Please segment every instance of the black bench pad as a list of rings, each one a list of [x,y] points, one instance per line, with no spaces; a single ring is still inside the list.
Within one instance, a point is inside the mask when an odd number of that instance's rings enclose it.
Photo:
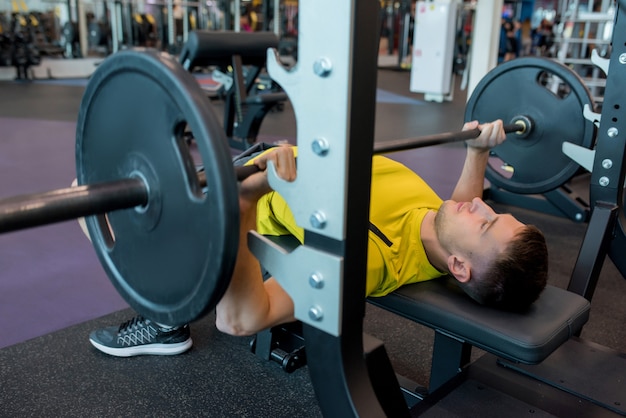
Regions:
[[[580,331],[589,318],[590,303],[584,298],[569,291],[548,285],[540,297],[527,312],[519,313],[507,312],[482,306],[472,300],[454,283],[453,279],[439,279],[405,286],[384,297],[368,298],[369,302],[384,309],[463,341],[496,355],[512,361],[530,364],[538,364],[572,336]]]
[[[231,64],[233,55],[240,55],[243,64],[264,67],[266,62],[267,50],[278,46],[278,37],[272,32],[244,32],[197,30],[189,33],[188,38],[181,51],[179,59],[185,68],[190,70],[195,67],[220,66],[226,66]]]

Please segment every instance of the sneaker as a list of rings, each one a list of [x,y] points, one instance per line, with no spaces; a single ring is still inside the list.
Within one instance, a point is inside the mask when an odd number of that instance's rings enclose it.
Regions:
[[[94,331],[90,335],[89,340],[94,347],[107,354],[120,357],[127,357],[146,354],[155,355],[176,355],[187,351],[192,345],[189,326],[185,325],[181,327],[166,329],[140,315],[128,321],[123,323],[118,327],[110,327]]]

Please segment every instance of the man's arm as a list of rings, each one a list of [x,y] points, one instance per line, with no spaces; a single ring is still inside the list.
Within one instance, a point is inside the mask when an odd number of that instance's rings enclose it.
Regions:
[[[256,229],[256,205],[261,196],[270,191],[266,173],[267,161],[272,161],[279,176],[287,181],[293,181],[296,175],[295,158],[291,147],[278,147],[262,158],[255,160],[255,164],[263,171],[250,176],[241,183],[239,191],[240,215],[239,248],[232,279],[225,294],[216,307],[216,325],[219,330],[232,335],[250,335],[266,328],[293,320],[294,308],[291,298],[275,279],[263,280],[259,262],[249,249],[247,243],[248,231]]]
[[[474,198],[483,196],[484,186],[484,176],[488,161],[490,149],[501,143],[507,138],[503,128],[503,124],[500,119],[490,123],[480,124],[476,121],[468,122],[464,125],[463,130],[468,130],[476,128],[480,129],[481,133],[478,138],[466,141],[467,147],[467,154],[461,174],[451,197],[451,199],[459,202],[470,201]]]

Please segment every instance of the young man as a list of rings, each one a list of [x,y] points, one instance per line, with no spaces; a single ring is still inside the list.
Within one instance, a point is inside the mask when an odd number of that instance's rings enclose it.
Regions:
[[[432,279],[448,274],[454,277],[465,292],[480,303],[510,310],[523,310],[534,302],[545,286],[547,277],[547,251],[544,237],[537,228],[525,225],[509,214],[497,214],[481,199],[489,150],[506,139],[501,120],[480,125],[476,121],[465,124],[464,129],[480,128],[479,138],[467,142],[467,153],[462,172],[450,200],[443,202],[422,179],[403,165],[381,156],[373,157],[366,288],[366,296],[382,296],[406,284]],[[268,186],[265,168],[271,160],[279,176],[289,182],[297,178],[293,147],[275,147],[252,160],[262,170],[240,183],[240,245],[232,280],[224,296],[216,306],[216,325],[219,330],[234,335],[249,335],[278,324],[295,320],[293,301],[274,278],[263,281],[260,265],[247,246],[247,231],[254,229],[269,235],[293,235],[302,242],[303,230],[297,226],[284,200]],[[143,354],[178,354],[192,346],[188,327],[170,329],[158,325],[145,318],[138,317],[120,326],[94,331],[90,336],[91,343],[103,352],[119,356]]]

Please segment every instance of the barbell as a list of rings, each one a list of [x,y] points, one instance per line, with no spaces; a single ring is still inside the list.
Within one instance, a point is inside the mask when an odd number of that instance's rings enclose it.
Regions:
[[[85,90],[77,120],[75,153],[78,186],[41,193],[0,199],[0,233],[82,217],[86,217],[86,224],[93,246],[104,269],[119,293],[139,313],[162,324],[181,325],[199,318],[215,307],[229,284],[238,250],[239,215],[237,181],[258,170],[255,165],[233,168],[227,140],[207,98],[192,75],[168,54],[151,51],[126,50],[109,56],[95,71]],[[376,144],[374,153],[384,153],[430,145],[476,138],[481,132],[477,129]],[[504,130],[526,141],[539,141],[534,117],[521,113],[511,118]],[[198,151],[192,152],[187,139],[191,131]]]
[[[101,183],[70,187],[43,192],[16,196],[0,200],[0,234],[19,230],[125,209],[136,208],[140,210],[147,208],[150,203],[150,195],[148,185],[137,171],[134,177],[108,181]],[[389,153],[450,142],[476,139],[481,131],[477,128],[469,130],[443,133],[415,138],[395,140],[377,144],[374,149],[375,154]],[[528,121],[505,125],[503,128],[506,133],[516,133],[522,136],[533,125]],[[236,181],[241,181],[259,170],[255,165],[234,166]],[[201,169],[197,174],[197,182],[200,189],[207,186],[206,173]]]

